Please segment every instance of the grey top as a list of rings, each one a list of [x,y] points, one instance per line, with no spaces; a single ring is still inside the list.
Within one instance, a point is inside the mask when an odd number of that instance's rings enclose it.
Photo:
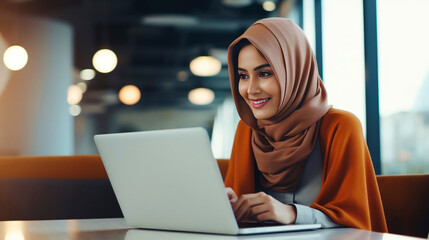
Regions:
[[[317,223],[321,224],[323,228],[328,228],[341,226],[334,222],[327,216],[322,211],[309,207],[316,199],[320,191],[321,187],[323,167],[321,150],[319,141],[318,141],[313,151],[308,158],[306,164],[302,177],[301,182],[297,189],[293,192],[278,192],[265,188],[264,188],[257,183],[256,190],[265,192],[284,204],[292,204],[296,207],[297,213],[296,224],[310,224]]]

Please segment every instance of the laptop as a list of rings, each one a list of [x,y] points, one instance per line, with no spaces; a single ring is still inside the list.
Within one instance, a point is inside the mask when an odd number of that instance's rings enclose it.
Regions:
[[[256,226],[240,228],[236,220],[228,198],[226,194],[222,177],[215,158],[212,153],[209,137],[206,130],[202,128],[183,128],[178,129],[95,135],[94,139],[126,222],[131,227],[137,228],[235,235],[306,230],[320,228],[321,224],[301,224],[266,226]]]

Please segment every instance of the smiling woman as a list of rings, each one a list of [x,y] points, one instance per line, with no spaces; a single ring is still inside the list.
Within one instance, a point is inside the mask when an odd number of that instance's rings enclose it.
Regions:
[[[241,36],[230,45],[228,52],[228,62],[232,94],[241,120],[237,128],[228,171],[225,180],[226,190],[238,221],[250,219],[261,221],[271,220],[283,224],[298,223],[302,224],[319,223],[324,227],[348,226],[375,231],[387,231],[383,210],[372,163],[359,120],[350,113],[332,108],[327,102],[327,94],[319,75],[315,57],[307,40],[301,29],[290,20],[281,18],[269,18],[257,21]]]

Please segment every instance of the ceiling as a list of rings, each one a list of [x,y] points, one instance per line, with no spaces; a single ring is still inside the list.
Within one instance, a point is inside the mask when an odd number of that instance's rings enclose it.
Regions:
[[[190,108],[194,107],[187,99],[188,92],[193,88],[204,87],[212,89],[217,97],[211,107],[218,105],[225,97],[230,95],[229,83],[226,62],[226,52],[228,45],[256,20],[276,14],[264,11],[259,0],[73,0],[0,0],[0,7],[6,10],[57,19],[68,23],[74,28],[74,63],[77,71],[87,68],[92,68],[91,60],[93,55],[98,49],[107,47],[113,50],[118,57],[118,65],[113,72],[106,74],[98,73],[94,79],[88,82],[88,89],[83,98],[82,106],[99,103],[105,99],[106,94],[115,95],[122,86],[129,84],[137,85],[142,93],[142,99],[135,107],[140,108],[170,106]],[[190,72],[189,63],[195,56],[212,54],[223,62],[222,70],[216,77],[197,77]],[[186,79],[179,80],[177,74],[180,70]],[[116,107],[121,107],[121,103],[115,103]]]

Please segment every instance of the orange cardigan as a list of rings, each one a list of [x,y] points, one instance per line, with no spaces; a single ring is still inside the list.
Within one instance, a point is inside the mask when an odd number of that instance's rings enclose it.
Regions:
[[[388,232],[379,191],[371,159],[362,131],[360,121],[352,114],[338,109],[330,109],[322,120],[319,132],[319,137],[323,160],[323,170],[321,190],[315,202],[309,206],[323,212],[339,225],[380,232]],[[225,186],[233,188],[238,195],[255,192],[255,163],[250,143],[252,129],[241,121],[237,128],[228,171],[225,181]]]

